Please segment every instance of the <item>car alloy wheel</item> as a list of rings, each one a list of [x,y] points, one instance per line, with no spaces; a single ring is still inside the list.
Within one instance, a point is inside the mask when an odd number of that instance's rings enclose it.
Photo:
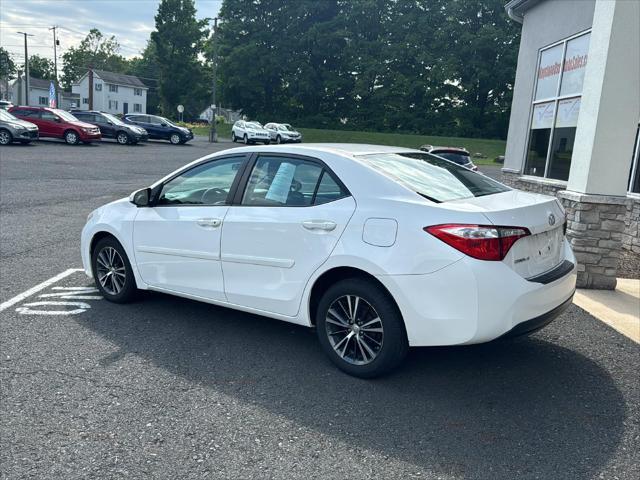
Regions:
[[[10,144],[12,140],[12,136],[10,132],[6,130],[0,130],[0,145],[5,145]]]
[[[232,136],[231,138],[233,143],[235,143],[237,139],[236,138],[235,134],[232,131]]]
[[[170,142],[175,145],[179,144],[181,142],[181,138],[180,135],[176,134],[172,134],[170,137]]]
[[[124,132],[119,132],[117,136],[117,142],[120,144],[125,145],[129,143],[129,136]]]
[[[245,134],[243,138],[244,145],[245,144],[249,144],[248,136]]]
[[[281,136],[279,135],[277,135],[276,140],[276,144],[281,144],[282,142]]]
[[[96,260],[97,270],[97,277],[103,289],[110,295],[118,295],[124,287],[126,280],[126,270],[124,262],[122,258],[115,248],[110,246],[106,246],[99,252]]]
[[[372,362],[378,355],[382,347],[384,339],[384,330],[382,322],[375,309],[364,299],[356,295],[346,295],[334,301],[329,308],[325,323],[326,332],[331,346],[341,359],[351,364],[358,365],[365,365]]]
[[[77,133],[73,131],[67,131],[65,135],[65,139],[66,143],[70,145],[74,145],[78,143],[79,139]]]

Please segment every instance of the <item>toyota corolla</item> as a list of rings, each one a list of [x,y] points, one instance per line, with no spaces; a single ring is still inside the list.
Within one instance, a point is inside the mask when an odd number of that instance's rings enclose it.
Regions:
[[[149,186],[91,212],[83,230],[81,246],[84,268],[106,299],[118,303],[132,300],[138,290],[153,290],[236,309],[315,328],[323,350],[339,368],[354,376],[373,377],[389,371],[402,361],[410,346],[460,345],[486,342],[499,337],[531,333],[557,317],[572,302],[576,281],[576,261],[565,235],[565,213],[556,198],[514,190],[447,160],[413,149],[351,144],[308,144],[297,146],[246,147],[224,151],[198,159]]]

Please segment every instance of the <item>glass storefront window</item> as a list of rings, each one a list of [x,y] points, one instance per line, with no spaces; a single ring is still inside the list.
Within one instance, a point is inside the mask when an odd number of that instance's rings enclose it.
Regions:
[[[524,174],[563,180],[568,179],[581,101],[582,88],[588,55],[590,32],[560,42],[540,52],[536,83],[535,96],[532,107],[531,127],[524,172]]]

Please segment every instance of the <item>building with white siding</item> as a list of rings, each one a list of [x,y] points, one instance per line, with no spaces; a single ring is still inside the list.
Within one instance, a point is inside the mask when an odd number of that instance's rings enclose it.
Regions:
[[[115,114],[140,113],[146,113],[148,87],[136,76],[122,74],[100,70],[93,70],[92,77],[89,71],[82,76],[79,80],[72,85],[72,92],[79,95],[79,108],[86,110],[98,110]],[[89,86],[92,81],[93,85]]]

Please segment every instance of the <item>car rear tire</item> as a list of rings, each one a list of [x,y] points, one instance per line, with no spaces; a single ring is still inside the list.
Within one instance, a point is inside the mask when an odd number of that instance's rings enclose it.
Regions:
[[[316,316],[317,335],[323,349],[330,359],[339,369],[353,376],[364,378],[373,378],[387,373],[399,365],[408,354],[408,342],[402,316],[393,299],[383,287],[373,281],[359,278],[350,278],[335,283],[324,293],[318,305]]]
[[[124,249],[118,241],[113,237],[106,237],[99,240],[92,253],[92,266],[93,276],[97,287],[106,300],[116,303],[124,303],[129,302],[134,299],[137,292],[137,289],[132,269]]]
[[[171,144],[176,145],[182,143],[182,139],[180,135],[176,133],[175,133],[170,136],[169,140]]]
[[[69,130],[64,133],[64,139],[66,143],[70,145],[74,145],[78,144],[80,140],[79,136],[76,131],[71,130]]]
[[[118,132],[116,136],[117,143],[123,145],[130,144],[131,140],[129,136],[126,132]]]
[[[0,145],[8,145],[12,143],[13,139],[11,132],[5,129],[0,129]]]

